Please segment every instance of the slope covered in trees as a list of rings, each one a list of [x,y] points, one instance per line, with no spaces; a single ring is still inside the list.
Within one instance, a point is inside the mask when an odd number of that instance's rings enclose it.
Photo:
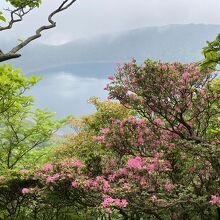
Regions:
[[[186,25],[170,25],[162,27],[145,27],[119,33],[111,34],[89,39],[82,39],[62,45],[55,46],[49,45],[43,45],[33,44],[23,50],[22,59],[13,60],[12,62],[14,66],[18,66],[27,72],[36,72],[36,70],[46,73],[51,72],[51,73],[61,71],[71,72],[80,76],[89,76],[106,78],[108,73],[111,72],[114,67],[116,62],[125,62],[133,57],[135,57],[137,61],[141,63],[146,59],[152,59],[166,61],[192,62],[202,60],[201,51],[205,45],[207,40],[212,41],[219,31],[220,26],[216,25],[192,24]],[[35,59],[35,63],[31,61]]]

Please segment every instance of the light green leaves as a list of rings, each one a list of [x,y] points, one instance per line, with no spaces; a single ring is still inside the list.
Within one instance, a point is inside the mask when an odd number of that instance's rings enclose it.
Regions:
[[[208,45],[207,46],[203,48],[202,54],[204,55],[205,59],[200,63],[202,68],[203,69],[207,68],[211,68],[211,69],[215,70],[216,66],[220,63],[220,33],[213,42],[207,42]]]
[[[3,169],[13,169],[17,167],[22,167],[25,157],[29,155],[34,149],[43,147],[48,140],[49,140],[53,133],[63,125],[64,121],[52,120],[54,113],[39,109],[33,110],[34,102],[33,97],[24,93],[28,90],[41,79],[34,76],[28,78],[24,75],[20,74],[20,70],[14,69],[9,64],[0,66],[0,141],[0,163]]]
[[[41,0],[5,0],[8,2],[13,6],[17,8],[23,8],[29,6],[30,8],[39,7],[41,3]]]
[[[0,10],[0,21],[6,22],[6,18],[4,17],[2,12]]]

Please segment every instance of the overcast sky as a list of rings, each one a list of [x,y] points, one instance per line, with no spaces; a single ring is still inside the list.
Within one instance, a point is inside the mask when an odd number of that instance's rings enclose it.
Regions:
[[[40,40],[41,42],[53,44],[60,44],[69,41],[81,38],[87,38],[101,34],[106,33],[118,32],[123,30],[137,28],[145,26],[158,26],[170,24],[202,23],[209,24],[220,24],[220,0],[77,0],[77,2],[69,9],[56,17],[57,25],[56,29],[48,31],[44,35]],[[34,31],[37,26],[46,23],[46,15],[56,7],[58,3],[63,2],[60,0],[43,0],[43,4],[40,9],[37,9],[28,16],[26,17],[25,21],[16,26],[14,30],[4,34],[4,37],[8,39],[12,38],[24,38]],[[0,4],[1,8],[4,6],[2,0]]]

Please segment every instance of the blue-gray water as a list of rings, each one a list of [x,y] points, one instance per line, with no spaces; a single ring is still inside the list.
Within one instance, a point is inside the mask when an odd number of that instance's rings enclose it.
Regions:
[[[87,103],[87,100],[92,96],[98,96],[101,100],[105,100],[107,96],[107,93],[104,88],[108,80],[105,78],[79,77],[70,72],[52,72],[54,73],[44,74],[42,79],[36,86],[32,87],[29,93],[35,97],[35,106],[43,109],[46,108],[53,112],[56,112],[56,118],[60,119],[70,114],[78,117],[84,115],[94,113],[95,109],[92,105]]]

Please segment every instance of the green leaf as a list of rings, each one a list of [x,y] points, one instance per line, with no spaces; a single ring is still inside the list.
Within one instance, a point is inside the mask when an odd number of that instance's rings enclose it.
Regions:
[[[22,43],[24,40],[19,38],[18,37],[17,41]]]
[[[2,15],[1,16],[0,14],[0,19],[1,21],[6,22],[5,16],[4,18]]]

